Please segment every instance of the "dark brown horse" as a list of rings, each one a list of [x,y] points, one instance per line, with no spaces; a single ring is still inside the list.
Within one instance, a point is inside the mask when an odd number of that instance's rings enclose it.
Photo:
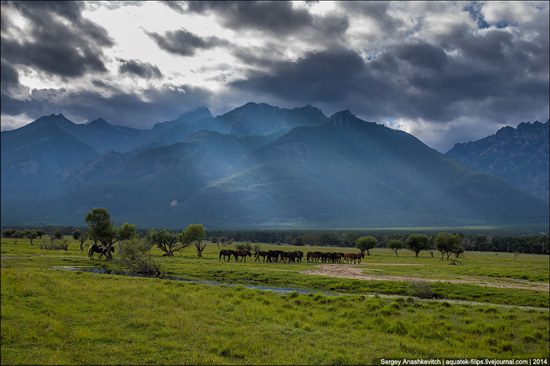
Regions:
[[[89,247],[88,254],[89,259],[94,259],[94,253],[99,253],[99,258],[100,260],[102,256],[107,256],[107,247],[104,247],[95,243]],[[115,247],[111,247],[110,250],[111,253],[115,251]]]
[[[281,256],[282,251],[278,250],[269,250],[266,257],[267,257],[267,262],[276,262],[278,261],[280,256]],[[282,261],[282,258],[281,259]]]
[[[294,252],[293,252],[295,260],[298,262],[301,262],[304,255],[302,251],[296,251]]]
[[[220,261],[223,255],[223,257],[224,261],[229,262],[229,259],[230,261],[232,255],[234,255],[235,251],[231,250],[220,250],[219,255],[219,259]],[[227,261],[226,259],[227,256]]]
[[[241,257],[240,261],[242,262],[243,260],[246,261],[246,256],[251,257],[251,252],[247,250],[238,250],[233,253],[236,262],[237,262],[239,257]]]
[[[355,264],[356,263],[361,263],[361,259],[364,258],[364,254],[362,253],[347,253],[346,252],[345,257],[346,262],[350,263],[351,262]]]
[[[255,261],[259,261],[260,259],[261,256],[262,258],[265,263],[266,257],[268,253],[267,251],[256,251],[255,254]]]
[[[317,262],[321,256],[321,252],[308,252],[306,256],[307,262]]]

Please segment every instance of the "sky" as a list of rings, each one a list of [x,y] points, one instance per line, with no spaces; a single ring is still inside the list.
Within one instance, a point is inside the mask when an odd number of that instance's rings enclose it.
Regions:
[[[312,104],[328,115],[347,108],[361,118],[411,133],[430,146],[444,153],[456,143],[482,138],[507,125],[515,126],[524,121],[547,121],[549,113],[549,2],[315,2],[152,2],[1,2],[1,129],[8,130],[18,128],[44,115],[61,113],[79,124],[101,117],[113,124],[150,129],[154,123],[174,119],[184,112],[206,105],[214,114],[222,114],[250,101],[290,108]]]

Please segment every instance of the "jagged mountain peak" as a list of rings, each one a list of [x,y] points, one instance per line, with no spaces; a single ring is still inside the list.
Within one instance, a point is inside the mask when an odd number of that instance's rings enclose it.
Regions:
[[[205,106],[202,106],[198,108],[184,113],[178,116],[177,121],[189,122],[190,121],[194,122],[200,119],[204,118],[208,118],[212,117],[212,115],[209,109]]]
[[[548,122],[544,124],[536,122],[522,122],[516,128],[507,126],[500,129],[494,134],[479,140],[455,144],[453,148],[447,152],[447,155],[476,170],[500,177],[509,183],[521,189],[525,192],[542,199],[548,201],[548,189],[549,175],[548,171],[549,157],[549,126]]]
[[[340,111],[333,114],[330,118],[335,120],[338,121],[342,121],[352,119],[358,119],[356,115],[352,113],[349,109],[345,109],[345,110]]]
[[[376,124],[378,123],[365,121],[361,119],[354,114],[348,109],[340,111],[333,114],[329,119],[333,126],[341,127],[360,126],[379,126],[384,127],[381,125]]]
[[[43,116],[37,119],[33,122],[30,124],[35,123],[39,123],[46,122],[44,123],[67,122],[74,123],[65,117],[62,113],[57,113],[59,114],[52,114],[47,116]]]
[[[88,126],[94,126],[109,125],[109,126],[111,125],[102,118],[98,118],[94,120],[87,123],[85,124]]]

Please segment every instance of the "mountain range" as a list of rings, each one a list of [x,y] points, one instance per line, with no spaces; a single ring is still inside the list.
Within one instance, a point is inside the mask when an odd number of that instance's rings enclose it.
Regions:
[[[549,121],[542,123],[536,121],[532,123],[521,123],[515,128],[507,126],[499,130],[495,134],[473,142],[455,144],[453,148],[447,152],[447,156],[455,159],[473,169],[499,177],[512,185],[545,201],[549,202]]]
[[[1,133],[1,201],[2,225],[83,225],[84,214],[93,207],[106,207],[117,222],[131,221],[141,227],[163,227],[180,228],[189,223],[200,222],[211,228],[336,228],[414,226],[455,226],[462,225],[547,223],[549,206],[543,200],[517,188],[498,177],[480,172],[453,158],[455,148],[445,155],[430,148],[412,135],[358,118],[349,111],[341,111],[329,117],[313,106],[290,109],[280,108],[266,104],[248,103],[216,118],[205,107],[183,114],[174,120],[158,123],[148,131],[112,125],[101,119],[84,124],[75,124],[60,114],[43,117],[19,129]],[[538,169],[538,164],[524,168]]]

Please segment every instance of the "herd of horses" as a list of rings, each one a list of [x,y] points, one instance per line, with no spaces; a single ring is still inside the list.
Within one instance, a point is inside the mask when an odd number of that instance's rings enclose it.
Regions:
[[[327,263],[360,263],[364,257],[363,253],[322,252],[321,252],[307,252],[306,259],[308,263],[314,263],[318,262]],[[255,250],[254,255],[255,261],[260,261],[272,263],[280,262],[291,263],[301,262],[304,256],[303,251],[289,251],[273,250],[263,251]],[[223,259],[228,263],[233,256],[236,262],[246,261],[246,257],[252,257],[253,253],[248,250],[234,250],[226,249],[219,252],[219,260]],[[107,248],[95,243],[89,247],[88,253],[89,259],[94,259],[94,254],[99,252],[99,259],[107,255]],[[114,247],[111,247],[109,251],[114,252]]]
[[[323,263],[361,263],[361,260],[365,257],[363,253],[322,252],[321,252],[315,251],[317,252],[307,252],[306,259],[308,263],[322,262]],[[301,262],[304,256],[303,251],[294,251],[290,252],[278,250],[259,251],[258,250],[254,252],[255,261],[260,261],[273,263],[278,262],[290,263]],[[252,252],[245,250],[234,250],[226,249],[219,252],[219,262],[223,258],[224,261],[229,262],[233,256],[236,261],[246,261],[246,257],[252,257]]]

